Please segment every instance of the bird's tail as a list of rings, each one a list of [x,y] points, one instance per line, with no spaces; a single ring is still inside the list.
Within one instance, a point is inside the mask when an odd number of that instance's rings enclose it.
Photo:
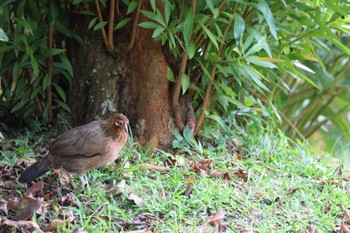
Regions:
[[[34,179],[43,175],[50,170],[50,166],[48,166],[48,160],[46,156],[44,159],[33,164],[22,173],[19,179],[20,182],[23,183],[31,183]]]

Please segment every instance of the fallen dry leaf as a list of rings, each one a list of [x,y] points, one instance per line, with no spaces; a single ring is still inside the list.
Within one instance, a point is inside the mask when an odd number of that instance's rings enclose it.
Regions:
[[[190,197],[191,194],[194,188],[194,184],[192,183],[190,183],[184,193],[185,196]]]
[[[350,218],[350,215],[349,214],[344,206],[345,205],[340,204],[340,207],[343,213],[345,219],[347,222]]]
[[[158,171],[163,172],[169,171],[170,169],[171,168],[159,166],[151,164],[143,163],[141,164],[140,165],[139,163],[138,168],[143,169],[149,169]]]
[[[207,159],[200,161],[198,165],[198,167],[202,170],[206,171],[207,172],[209,171],[213,162],[213,160]]]
[[[9,226],[17,228],[23,228],[27,230],[35,230],[40,233],[43,233],[43,231],[42,231],[37,223],[33,221],[15,221],[7,219],[6,217],[0,216],[0,226]]]
[[[65,226],[69,223],[73,221],[74,221],[75,218],[69,217],[70,218],[62,219],[55,219],[51,221],[50,222],[46,228],[46,231],[55,231],[57,230],[59,226]]]
[[[223,219],[224,219],[225,215],[223,211],[220,208],[217,213],[214,216],[209,219],[209,223],[218,227],[219,232],[224,231],[227,225],[227,223],[225,223]]]
[[[225,215],[223,211],[220,209],[219,209],[217,213],[212,217],[209,219],[209,223],[214,223],[218,221],[223,219]]]
[[[26,220],[32,217],[36,211],[40,208],[42,201],[38,199],[36,199],[32,197],[24,197],[23,200],[21,200],[17,207],[17,214],[18,220]]]
[[[130,194],[128,199],[134,201],[134,203],[138,206],[140,206],[142,202],[142,198],[139,197],[132,193]]]
[[[42,181],[40,181],[35,183],[23,194],[26,196],[31,196],[37,192],[43,189],[44,185],[44,182]]]
[[[16,197],[15,199],[11,199],[7,201],[7,206],[8,210],[16,211],[17,209],[18,203],[19,205],[19,201]]]
[[[0,213],[4,215],[8,215],[8,210],[7,203],[9,202],[3,199],[0,199]]]
[[[340,227],[340,230],[345,233],[350,233],[350,230],[348,226],[344,223],[342,223]]]
[[[339,180],[331,179],[327,179],[329,180],[315,181],[314,181],[315,183],[323,185],[326,184],[335,185],[340,183],[340,182]]]
[[[238,160],[242,160],[242,157],[240,153],[236,152],[234,153],[236,157]]]
[[[246,181],[248,176],[247,171],[245,171],[241,169],[239,169],[236,173],[236,175]]]
[[[124,192],[125,193],[129,193],[133,190],[132,189],[129,185],[127,185],[125,180],[121,180],[119,183],[113,186],[107,190],[107,192],[112,194],[116,195],[120,194]]]
[[[330,210],[330,206],[328,203],[325,208],[324,213],[327,214]]]
[[[315,228],[313,224],[310,224],[308,228],[307,233],[315,233]]]
[[[145,229],[141,230],[135,230],[127,232],[128,233],[154,233],[149,229]]]
[[[72,193],[68,193],[64,195],[60,198],[60,204],[64,206],[74,206],[78,207],[79,206],[77,202]]]
[[[83,230],[82,228],[77,228],[79,229],[75,229],[72,233],[88,233],[88,232]]]
[[[213,172],[209,175],[211,178],[223,178],[225,180],[231,180],[230,174],[228,172],[224,172],[217,171]]]

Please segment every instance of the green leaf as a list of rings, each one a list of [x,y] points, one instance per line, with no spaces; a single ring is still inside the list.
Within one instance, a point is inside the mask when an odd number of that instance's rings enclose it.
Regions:
[[[93,28],[96,23],[98,19],[98,17],[93,18],[89,23],[88,28],[89,30],[90,28],[91,30],[92,26]]]
[[[260,50],[264,48],[267,43],[266,38],[267,37],[261,37],[259,41],[246,52],[244,57],[248,57],[250,55],[260,51]]]
[[[56,1],[50,1],[49,7],[49,11],[52,22],[50,23],[53,23],[57,18],[59,14],[59,12],[58,8],[56,4]]]
[[[155,12],[157,8],[155,0],[150,0],[151,5],[153,12]]]
[[[338,5],[334,3],[338,1],[332,0],[324,0],[331,9],[332,9],[342,16],[345,16],[349,13],[346,11],[340,6],[342,4],[337,3],[340,5]]]
[[[167,76],[169,81],[171,82],[175,82],[175,79],[174,74],[171,68],[169,66],[167,69]]]
[[[32,57],[31,60],[31,65],[33,70],[33,74],[32,78],[31,83],[33,82],[38,78],[39,74],[39,66],[37,61],[35,57]]]
[[[131,21],[131,18],[126,18],[124,19],[117,24],[115,28],[115,30],[119,29],[123,27],[129,22]]]
[[[71,112],[71,110],[69,106],[65,103],[63,101],[57,100],[56,100],[59,106],[63,108],[65,111],[70,112]]]
[[[42,86],[43,90],[45,90],[49,87],[50,83],[50,78],[48,73],[46,74],[45,75],[43,81],[43,85]]]
[[[183,32],[183,36],[185,43],[185,44],[188,49],[190,43],[192,30],[193,30],[194,16],[191,9],[188,10],[188,11],[185,19],[182,34]]]
[[[16,47],[12,45],[9,45],[5,46],[0,46],[0,54],[3,53],[4,53],[15,48]]]
[[[163,33],[165,29],[161,27],[156,29],[155,29],[153,33],[152,38],[156,38]]]
[[[182,89],[182,94],[186,93],[187,90],[190,84],[190,79],[188,75],[184,73],[182,76],[182,83],[181,81]]]
[[[252,96],[248,96],[250,97],[246,98],[245,97],[244,104],[246,107],[250,107],[254,105],[255,101],[253,97]]]
[[[134,11],[137,7],[139,3],[139,1],[137,0],[133,0],[133,2],[132,0],[128,6],[127,10],[127,14],[129,14]]]
[[[191,142],[194,138],[194,137],[190,128],[188,124],[187,124],[184,129],[183,134],[184,137],[187,142]]]
[[[20,110],[28,103],[29,99],[25,99],[21,98],[21,100],[14,105],[11,110],[11,113],[13,113]]]
[[[219,10],[218,9],[214,7],[213,2],[212,0],[206,0],[207,5],[213,14],[214,18],[217,18],[219,14]]]
[[[243,18],[239,13],[235,13],[234,28],[234,35],[236,42],[236,44],[240,44],[239,43],[243,35],[245,28],[245,22]]]
[[[68,72],[71,77],[73,77],[73,70],[72,66],[70,62],[66,56],[65,54],[60,54],[59,56],[61,60],[64,65],[64,69]]]
[[[158,24],[153,22],[143,22],[137,25],[143,28],[152,29],[156,29],[161,27],[162,26]]]
[[[55,88],[57,92],[63,101],[66,102],[66,96],[65,92],[60,86],[55,83],[53,83],[53,85]]]
[[[12,74],[12,75],[14,83],[17,83],[19,79],[22,69],[22,62],[19,60],[18,59],[13,67]]]
[[[266,0],[259,0],[258,3],[258,8],[263,15],[269,27],[271,33],[276,40],[278,39],[277,37],[275,21],[274,17],[269,7],[265,1]]]
[[[30,98],[31,99],[32,99],[36,96],[41,92],[41,86],[37,86],[32,92]]]
[[[193,58],[193,57],[195,53],[195,46],[194,42],[190,41],[188,45],[189,46],[186,46],[187,51],[189,59]]]
[[[79,11],[79,14],[90,16],[96,16],[96,13],[91,11]]]
[[[107,25],[108,22],[104,21],[99,23],[95,26],[94,25],[94,29],[95,31],[100,29],[104,27],[106,25]]]
[[[53,48],[51,49],[45,49],[45,50],[41,52],[41,56],[42,55],[46,57],[50,56],[54,56],[64,52],[66,50],[62,49]]]
[[[206,26],[201,23],[198,24],[201,26],[205,33],[209,38],[217,49],[219,48],[218,45],[218,44],[217,40],[215,36]]]
[[[167,26],[169,23],[170,16],[171,14],[171,6],[168,0],[165,0],[164,3],[165,20]]]
[[[19,18],[15,18],[15,21],[20,25],[26,29],[31,33],[29,34],[33,34],[33,30],[31,25],[26,21],[23,20]]]
[[[222,119],[222,118],[216,115],[208,115],[207,117],[211,119],[216,121],[222,128],[226,128],[225,124]]]
[[[142,9],[141,13],[143,14],[150,19],[151,19],[157,22],[164,27],[166,27],[166,25],[163,18],[162,17],[162,16],[158,10],[157,14],[147,11],[143,11]]]

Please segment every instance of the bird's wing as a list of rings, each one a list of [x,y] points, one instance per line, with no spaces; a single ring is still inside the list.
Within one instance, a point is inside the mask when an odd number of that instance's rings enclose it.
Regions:
[[[103,142],[104,134],[102,130],[100,121],[94,121],[84,125],[80,126],[72,129],[62,134],[55,139],[51,142],[49,147],[50,153],[56,156],[66,157],[70,156],[79,158],[80,157],[90,157],[99,156],[104,150],[104,144]]]

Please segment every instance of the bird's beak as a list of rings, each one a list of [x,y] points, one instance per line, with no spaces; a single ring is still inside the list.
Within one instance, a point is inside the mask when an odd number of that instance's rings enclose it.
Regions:
[[[116,121],[115,124],[116,126],[121,128],[124,129],[125,132],[128,132],[128,123],[126,121],[122,121],[120,122]]]

